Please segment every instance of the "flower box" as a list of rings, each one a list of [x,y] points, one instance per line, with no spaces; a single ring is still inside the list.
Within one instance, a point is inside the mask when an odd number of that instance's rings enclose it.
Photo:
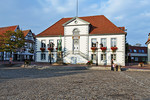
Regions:
[[[61,51],[62,49],[62,47],[60,47],[58,48],[60,49],[56,48],[57,52],[58,50]]]
[[[102,47],[100,48],[104,53],[107,49],[107,47]]]
[[[45,50],[45,48],[40,48],[40,49],[43,53]]]
[[[48,49],[49,51],[53,51],[54,48],[50,47]]]
[[[97,47],[91,47],[92,52],[95,52],[97,49]]]
[[[113,52],[117,50],[119,48],[115,47],[111,47],[111,49]]]

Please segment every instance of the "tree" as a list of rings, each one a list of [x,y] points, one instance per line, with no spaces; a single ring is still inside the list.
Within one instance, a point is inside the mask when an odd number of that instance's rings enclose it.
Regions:
[[[6,33],[4,33],[1,35],[0,36],[0,52],[10,52],[10,53],[12,57],[12,52],[18,52],[16,51],[20,52],[23,47],[24,47],[25,43],[24,35],[22,31],[18,30],[16,32],[12,31],[6,31]]]

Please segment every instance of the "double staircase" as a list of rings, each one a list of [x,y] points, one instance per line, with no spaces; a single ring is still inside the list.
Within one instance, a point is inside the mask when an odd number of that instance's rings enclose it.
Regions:
[[[84,63],[87,63],[88,59],[88,54],[86,54],[80,51],[73,52],[71,51],[67,51],[66,53],[65,51],[63,58],[66,60],[63,60],[67,63],[78,64]]]

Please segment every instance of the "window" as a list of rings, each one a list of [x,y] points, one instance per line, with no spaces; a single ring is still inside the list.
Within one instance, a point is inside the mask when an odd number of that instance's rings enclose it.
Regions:
[[[112,59],[116,60],[116,54],[111,54],[111,59]]]
[[[106,38],[102,38],[101,41],[101,47],[106,47]]]
[[[142,61],[146,61],[144,57],[143,56]]]
[[[136,49],[133,50],[136,54],[137,50]]]
[[[54,45],[54,40],[49,40],[49,47],[53,47]]]
[[[6,52],[6,58],[10,58],[11,56],[10,52]]]
[[[138,57],[135,57],[135,61],[138,61]]]
[[[139,50],[139,53],[141,53],[141,50]]]
[[[129,49],[130,52],[133,52],[131,51],[133,50]]]
[[[42,53],[41,56],[41,60],[45,60],[46,58],[46,57],[45,53]]]
[[[111,47],[116,47],[116,38],[111,38]]]
[[[91,40],[91,47],[96,47],[96,44],[97,40],[98,39],[94,38],[92,39]]]
[[[101,54],[101,60],[106,60],[106,54]]]
[[[142,50],[142,53],[144,53],[144,50]]]
[[[41,40],[41,47],[44,48],[46,47],[46,41],[45,40]]]
[[[73,35],[79,35],[79,31],[80,32],[76,27],[73,31]]]

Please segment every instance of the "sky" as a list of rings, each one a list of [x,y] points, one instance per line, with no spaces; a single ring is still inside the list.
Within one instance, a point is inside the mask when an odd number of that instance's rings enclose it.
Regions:
[[[2,27],[14,25],[19,25],[22,30],[24,30],[31,29],[33,33],[38,34],[46,29],[62,18],[67,17],[75,17],[76,15],[76,0],[0,0],[0,27]],[[147,41],[148,37],[148,33],[150,33],[150,0],[79,0],[79,10],[78,15],[79,17],[84,16],[104,15],[117,26],[125,26],[127,30],[127,42],[132,45],[135,45],[136,43],[140,43],[144,46],[146,46],[145,43]]]

